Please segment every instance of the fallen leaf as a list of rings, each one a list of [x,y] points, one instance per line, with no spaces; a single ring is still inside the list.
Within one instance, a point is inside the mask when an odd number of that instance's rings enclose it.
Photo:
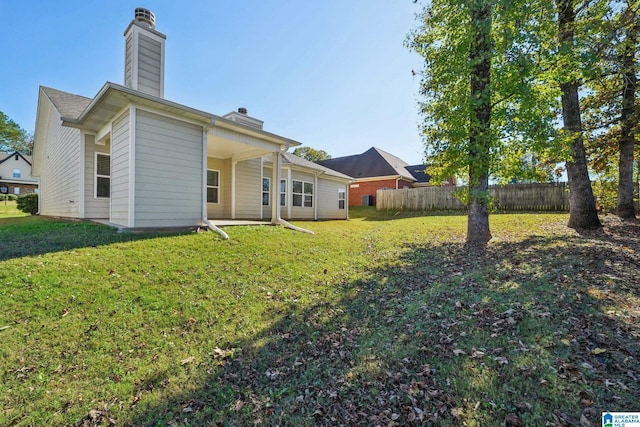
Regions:
[[[586,418],[584,414],[582,414],[580,420],[580,426],[585,427],[593,427],[593,424]]]
[[[495,361],[499,364],[501,365],[505,365],[508,364],[508,360],[506,357],[498,356],[499,357],[495,357],[494,360]]]
[[[505,417],[504,425],[507,427],[524,427],[525,425],[524,421],[519,418],[518,416],[511,414],[510,414]]]
[[[464,409],[462,408],[451,408],[451,413],[453,417],[458,418],[459,418],[464,415]]]
[[[185,359],[181,360],[180,364],[183,366],[187,364],[193,363],[195,361],[195,357],[193,356],[192,356]]]
[[[598,348],[596,348],[592,350],[591,351],[592,354],[597,355],[607,352],[607,350],[602,348],[596,347]]]
[[[470,357],[473,358],[481,358],[485,356],[485,352],[477,350],[474,350]]]
[[[463,350],[459,349],[454,349],[453,352],[455,356],[466,355],[466,354]]]

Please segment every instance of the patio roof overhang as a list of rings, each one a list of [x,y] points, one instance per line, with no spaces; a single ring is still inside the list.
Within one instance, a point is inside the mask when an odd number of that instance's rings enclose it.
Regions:
[[[177,117],[202,125],[206,129],[207,147],[207,155],[218,158],[240,160],[252,158],[279,151],[286,151],[289,147],[302,145],[301,143],[275,134],[243,125],[213,114],[140,92],[118,84],[107,82],[80,115],[76,118],[62,117],[63,125],[82,129],[86,131],[97,132],[132,104]]]

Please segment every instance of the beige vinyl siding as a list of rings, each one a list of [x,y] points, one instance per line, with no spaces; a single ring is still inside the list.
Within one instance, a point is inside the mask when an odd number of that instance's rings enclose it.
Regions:
[[[291,170],[291,181],[287,182],[287,196],[288,198],[287,203],[292,204],[292,183],[294,180],[307,182],[314,184],[314,188],[313,207],[299,207],[291,205],[291,219],[303,219],[314,220],[314,211],[317,201],[316,195],[317,189],[315,185],[315,176],[314,174],[299,172],[301,171]]]
[[[338,190],[341,189],[347,191],[347,185],[346,183],[324,178],[320,176],[318,179],[318,189],[316,189],[318,206],[318,219],[347,219],[347,210],[348,200],[345,200],[345,209],[338,209]]]
[[[162,46],[160,42],[142,34],[139,34],[138,67],[138,90],[156,96],[161,96],[161,88]]]
[[[216,170],[220,172],[219,193],[219,203],[217,204],[207,203],[207,217],[213,219],[220,219],[231,218],[231,159],[220,159],[209,157],[207,160],[207,169]]]
[[[124,84],[128,87],[132,87],[132,78],[133,78],[132,74],[133,60],[133,34],[130,32],[126,38],[125,45],[125,77]]]
[[[261,193],[262,180],[261,159],[259,158],[243,161],[239,161],[236,165],[236,202],[235,217],[238,219],[259,219],[262,207],[261,202]]]
[[[67,127],[61,125],[60,116],[56,109],[52,108],[49,120],[46,149],[44,156],[46,167],[42,168],[42,173],[40,179],[40,214],[45,215],[75,218],[79,217],[80,191],[80,145],[81,135],[80,130]]]
[[[87,134],[85,137],[85,157],[84,161],[85,165],[84,195],[85,203],[85,212],[84,217],[89,219],[102,218],[109,218],[109,199],[101,198],[95,198],[95,165],[96,153],[110,154],[110,149],[109,145],[99,145],[95,144],[95,136]]]
[[[142,110],[136,111],[135,175],[135,227],[162,227],[199,225],[201,221],[203,190],[202,150],[203,128],[198,126]]]
[[[124,226],[131,226],[129,223],[129,189],[131,185],[129,175],[129,147],[130,143],[129,138],[129,112],[127,111],[113,122],[111,140],[111,173],[110,222]]]

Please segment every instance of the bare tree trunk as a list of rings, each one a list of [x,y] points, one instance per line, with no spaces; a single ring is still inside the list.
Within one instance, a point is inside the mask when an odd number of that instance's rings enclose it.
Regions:
[[[579,84],[575,81],[560,84],[562,95],[562,110],[564,130],[570,138],[571,160],[566,162],[569,185],[569,196],[570,210],[569,227],[580,229],[592,229],[602,227],[597,214],[595,201],[588,173],[586,157],[582,132],[581,114],[578,95]],[[576,17],[573,0],[555,0],[558,11],[559,33],[559,42],[561,50],[573,49],[574,43],[574,30]]]
[[[491,107],[491,93],[490,89],[491,67],[491,28],[492,20],[491,1],[477,0],[473,4],[472,9],[471,24],[475,35],[470,48],[469,60],[472,65],[471,82],[472,109],[470,118],[469,145],[470,164],[469,169],[469,202],[468,225],[466,244],[472,250],[484,250],[491,237],[489,226],[488,197],[488,186],[491,133],[490,127]]]
[[[636,84],[637,84],[635,57],[637,45],[638,23],[634,23],[626,32],[625,43],[622,60],[623,72],[623,87],[621,117],[621,135],[619,143],[619,170],[617,208],[617,215],[624,219],[631,219],[636,217],[636,211],[633,199],[633,176],[635,137],[635,133],[638,121],[638,117],[634,112]]]

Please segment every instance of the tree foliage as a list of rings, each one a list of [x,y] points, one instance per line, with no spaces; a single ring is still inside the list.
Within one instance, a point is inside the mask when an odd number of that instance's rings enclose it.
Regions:
[[[313,162],[330,159],[332,157],[328,153],[322,150],[315,149],[311,147],[307,147],[301,146],[303,147],[298,147],[293,150],[293,154],[300,157]]]
[[[8,152],[11,151],[17,151],[29,155],[32,153],[33,143],[33,135],[27,132],[0,110],[0,151]]]
[[[432,164],[438,165],[432,172],[442,177],[466,173],[473,162],[468,150],[471,112],[478,100],[471,96],[470,78],[473,71],[473,63],[469,59],[471,43],[475,36],[469,12],[473,3],[491,3],[493,7],[491,26],[491,112],[489,141],[490,147],[489,171],[492,177],[509,179],[522,176],[522,171],[526,170],[527,178],[531,178],[531,169],[524,166],[535,152],[540,166],[555,164],[555,155],[549,142],[553,134],[554,112],[552,106],[557,105],[558,90],[540,78],[540,62],[537,58],[549,29],[548,17],[550,4],[536,2],[489,0],[483,2],[458,0],[435,0],[426,7],[420,17],[421,26],[409,35],[407,45],[426,60],[422,72],[420,109],[425,119],[422,126],[427,156]],[[547,10],[540,10],[545,5]]]
[[[424,119],[422,128],[428,162],[435,167],[429,171],[438,179],[465,173],[469,175],[469,193],[466,198],[470,206],[467,243],[487,241],[490,237],[486,207],[488,200],[487,186],[489,176],[507,179],[536,176],[539,164],[541,170],[555,164],[553,148],[549,141],[553,133],[554,115],[552,105],[557,102],[557,91],[540,78],[539,64],[535,57],[549,28],[545,13],[540,8],[549,4],[501,0],[433,0],[424,9],[420,17],[420,27],[409,35],[406,45],[424,58],[421,86],[422,101],[420,106]],[[529,161],[536,154],[536,163]],[[531,164],[537,166],[532,172]]]

